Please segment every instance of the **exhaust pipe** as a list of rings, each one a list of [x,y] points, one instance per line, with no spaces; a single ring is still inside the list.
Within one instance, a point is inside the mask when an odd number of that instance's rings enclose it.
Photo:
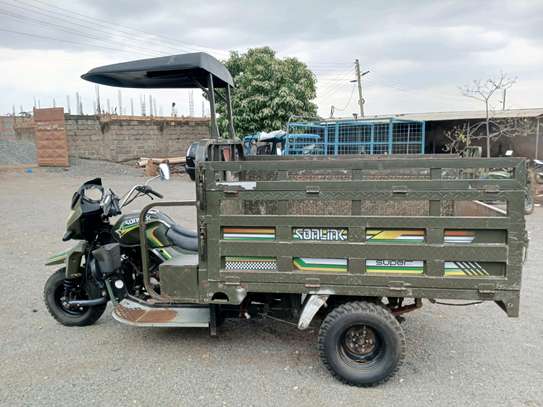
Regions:
[[[66,303],[70,306],[75,306],[90,307],[100,305],[107,303],[107,297],[101,297],[101,298],[86,300],[77,300],[69,301]]]

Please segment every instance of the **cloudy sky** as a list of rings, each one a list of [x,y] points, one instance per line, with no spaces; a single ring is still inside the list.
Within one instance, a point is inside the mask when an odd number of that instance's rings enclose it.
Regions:
[[[281,57],[294,56],[307,63],[317,76],[319,113],[328,116],[331,104],[336,107],[336,115],[350,115],[357,110],[357,94],[350,80],[354,79],[353,60],[358,58],[364,71],[369,70],[363,81],[366,114],[375,114],[476,109],[481,105],[460,95],[458,87],[477,79],[486,79],[504,72],[519,79],[506,97],[507,108],[543,107],[543,0],[485,1],[319,1],[251,1],[247,0],[213,1],[160,0],[154,2],[138,0],[0,0],[0,114],[31,109],[35,101],[42,106],[66,106],[66,95],[70,96],[71,111],[75,111],[76,92],[80,93],[85,113],[91,113],[95,94],[95,86],[80,79],[81,74],[96,66],[133,59],[204,50],[219,58],[226,58],[228,51],[268,45],[275,49]],[[177,102],[179,113],[189,114],[189,97],[186,91],[155,91],[157,107],[167,114],[172,101]],[[123,111],[130,114],[130,99],[139,114],[141,97],[148,99],[149,92],[122,90]],[[118,90],[100,87],[103,106],[109,98],[111,109],[118,104]],[[200,116],[202,108],[200,93],[194,91],[194,112]],[[492,102],[499,107],[501,97]]]

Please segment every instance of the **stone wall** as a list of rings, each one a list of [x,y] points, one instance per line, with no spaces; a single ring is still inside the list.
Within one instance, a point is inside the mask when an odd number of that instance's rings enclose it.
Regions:
[[[65,124],[69,147],[69,153],[71,157],[106,160],[116,162],[123,162],[137,159],[141,157],[168,157],[185,155],[189,145],[195,141],[209,137],[209,118],[147,118],[143,117],[87,116],[66,115]]]

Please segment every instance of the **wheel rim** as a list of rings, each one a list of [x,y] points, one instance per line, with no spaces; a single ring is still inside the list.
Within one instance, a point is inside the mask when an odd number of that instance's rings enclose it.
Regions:
[[[338,344],[339,353],[347,363],[359,365],[364,364],[366,365],[375,363],[380,360],[385,351],[385,342],[377,331],[372,326],[361,324],[356,324],[345,329]]]
[[[56,305],[65,313],[74,316],[80,316],[84,314],[88,311],[88,307],[84,307],[80,306],[81,307],[69,306],[66,302],[67,300],[64,294],[64,287],[61,283],[55,290],[54,297]]]

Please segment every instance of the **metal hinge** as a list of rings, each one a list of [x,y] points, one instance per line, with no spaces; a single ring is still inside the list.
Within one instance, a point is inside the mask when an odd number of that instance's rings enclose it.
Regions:
[[[479,284],[478,286],[478,290],[480,298],[493,298],[496,293],[496,287],[494,284],[490,284],[486,283],[487,284]]]
[[[411,284],[406,283],[402,281],[390,281],[387,288],[392,291],[404,292],[410,289],[411,288]]]
[[[487,185],[483,186],[483,191],[486,193],[496,193],[500,192],[500,187],[497,185]]]
[[[207,225],[205,222],[204,218],[202,217],[200,221],[199,230],[200,237],[203,241],[204,240],[207,238]]]
[[[309,194],[319,194],[320,192],[320,187],[318,186],[306,186],[306,193]]]
[[[231,277],[226,277],[224,280],[223,284],[226,286],[239,286],[240,284],[240,278],[238,277],[233,276]]]
[[[408,190],[409,189],[405,186],[392,186],[392,192],[396,194],[407,194]]]
[[[202,217],[200,221],[198,233],[199,233],[199,245],[201,253],[201,257],[205,260],[207,253],[207,225],[205,222],[204,218]]]
[[[237,196],[239,195],[240,189],[239,187],[225,187],[223,191],[225,195]]]
[[[316,278],[306,278],[305,281],[305,288],[320,288],[320,279]]]

